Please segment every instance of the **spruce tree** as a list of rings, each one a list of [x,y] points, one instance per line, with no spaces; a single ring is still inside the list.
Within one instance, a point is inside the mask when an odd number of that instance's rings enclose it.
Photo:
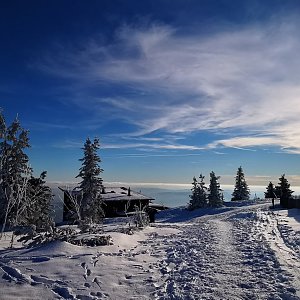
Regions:
[[[242,167],[240,166],[237,171],[237,174],[235,180],[235,186],[234,190],[232,194],[232,199],[230,200],[234,201],[249,200],[250,195],[250,191],[246,182],[244,173]]]
[[[190,196],[189,194],[190,200],[188,208],[191,210],[193,210],[197,208],[198,196],[198,183],[196,178],[194,175],[192,185],[192,190],[191,188],[192,193]]]
[[[277,197],[275,188],[272,182],[269,182],[268,186],[266,188],[267,191],[263,194],[265,194],[265,198],[275,198]]]
[[[25,201],[28,201],[23,197],[21,200],[21,194],[25,196],[25,186],[29,177],[32,173],[32,170],[29,166],[29,159],[25,151],[25,150],[31,146],[29,144],[28,131],[22,128],[17,117],[11,125],[7,127],[2,113],[0,113],[0,168],[0,208],[1,212],[0,221],[4,222],[4,218],[11,224],[19,223],[16,219],[20,218],[20,213],[24,211]]]
[[[279,182],[277,187],[276,188],[277,194],[280,198],[280,205],[285,208],[288,208],[288,203],[291,198],[292,200],[292,193],[294,193],[295,192],[290,189],[290,184],[289,184],[287,179],[285,178],[285,174],[284,174],[279,178]]]
[[[93,143],[88,137],[83,148],[84,153],[84,157],[80,159],[82,165],[76,178],[81,177],[80,187],[82,192],[81,209],[81,215],[84,220],[89,220],[93,222],[99,222],[102,218],[104,214],[103,212],[102,205],[101,191],[103,187],[102,183],[102,179],[100,175],[103,171],[99,165],[101,160],[97,153],[100,147],[99,139],[95,138]]]
[[[202,175],[201,173],[199,177],[200,181],[198,182],[196,178],[197,177],[193,177],[192,187],[191,192],[192,190],[192,195],[190,195],[191,200],[190,201],[188,209],[193,210],[198,208],[202,208],[207,206],[207,189],[205,186],[204,178],[206,177]]]
[[[33,177],[32,175],[28,182],[27,193],[27,198],[29,199],[28,204],[26,207],[26,211],[24,215],[24,220],[23,218],[24,225],[35,225],[37,230],[42,230],[47,228],[53,221],[51,217],[52,207],[51,203],[53,198],[52,192],[50,187],[46,185],[46,181],[45,180],[47,172],[43,171],[39,177]]]
[[[207,206],[207,187],[205,185],[205,181],[204,183],[205,175],[204,177],[201,173],[199,177],[200,181],[198,183],[198,199],[199,207],[202,208]]]
[[[223,204],[223,197],[222,190],[218,181],[220,178],[220,176],[216,176],[214,172],[212,171],[210,174],[210,182],[208,192],[209,190],[208,199],[208,203],[210,207],[221,207]]]

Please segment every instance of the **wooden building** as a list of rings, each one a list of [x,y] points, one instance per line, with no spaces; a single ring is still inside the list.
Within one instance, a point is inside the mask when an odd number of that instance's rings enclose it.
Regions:
[[[146,196],[138,192],[133,191],[129,188],[123,187],[103,187],[101,191],[101,196],[103,203],[103,209],[106,217],[126,216],[126,213],[134,212],[136,206],[141,209],[149,207],[154,199]],[[80,188],[75,188],[72,190],[68,190],[60,188],[64,193],[63,221],[68,222],[72,221],[76,219],[76,212],[74,204],[74,201],[79,201],[82,194]]]

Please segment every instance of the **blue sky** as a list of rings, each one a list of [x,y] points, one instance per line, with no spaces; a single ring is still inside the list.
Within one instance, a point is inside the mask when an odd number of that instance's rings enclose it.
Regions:
[[[80,167],[81,149],[86,137],[100,137],[103,174],[104,181],[188,183],[201,172],[208,176],[211,170],[220,175],[224,184],[233,184],[237,168],[242,165],[250,183],[266,185],[270,179],[276,181],[281,174],[286,173],[293,184],[300,185],[300,44],[299,25],[300,1],[212,1],[175,1],[104,1],[11,1],[0,3],[0,105],[9,124],[18,112],[23,127],[30,130],[31,148],[28,152],[32,166],[37,173],[47,169],[49,181],[73,181]]]

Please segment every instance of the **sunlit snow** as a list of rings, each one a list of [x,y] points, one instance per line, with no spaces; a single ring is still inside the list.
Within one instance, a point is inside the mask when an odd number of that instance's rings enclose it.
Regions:
[[[268,203],[213,209],[202,209],[190,212],[181,208],[175,208],[159,213],[156,223],[131,235],[123,233],[121,229],[128,226],[123,218],[116,222],[109,221],[104,227],[106,233],[112,235],[113,245],[97,247],[76,246],[68,243],[58,241],[35,248],[27,249],[18,244],[13,250],[7,249],[9,242],[9,233],[1,243],[0,261],[1,271],[1,299],[7,300],[22,299],[300,299],[300,251],[299,226],[300,214],[299,210],[271,210]]]

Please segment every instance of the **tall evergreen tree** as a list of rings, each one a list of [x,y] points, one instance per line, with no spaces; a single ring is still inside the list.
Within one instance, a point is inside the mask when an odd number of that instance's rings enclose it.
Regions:
[[[214,207],[219,207],[223,205],[223,197],[222,190],[218,181],[220,178],[220,176],[216,176],[214,172],[212,171],[210,174],[210,182],[208,192],[209,190],[208,198],[208,202],[209,206]]]
[[[285,208],[288,208],[288,203],[291,198],[292,200],[292,194],[295,192],[290,189],[290,185],[285,177],[285,174],[284,174],[279,178],[279,182],[277,187],[276,185],[276,192],[277,194],[280,198],[280,205]]]
[[[22,209],[21,206],[24,207],[24,201],[27,199],[20,199],[20,191],[25,195],[24,186],[28,178],[32,172],[32,168],[28,167],[29,159],[25,151],[25,150],[31,146],[29,144],[28,131],[22,128],[17,117],[11,125],[7,127],[2,113],[0,113],[0,169],[0,206],[1,214],[0,219],[2,222],[5,215],[9,223],[16,223],[16,217]],[[8,210],[8,205],[9,207],[9,213]]]
[[[190,196],[189,194],[190,200],[188,208],[191,210],[192,210],[196,209],[197,205],[198,195],[198,182],[195,176],[193,178],[192,186],[192,190],[191,188],[192,193]]]
[[[42,230],[46,228],[49,224],[53,222],[51,217],[52,207],[51,203],[53,198],[52,192],[50,187],[46,185],[46,181],[45,180],[47,172],[43,171],[39,177],[35,177],[31,176],[31,177],[28,181],[27,191],[27,195],[26,195],[29,200],[26,209],[23,220],[24,225],[35,225],[38,230]]]
[[[237,174],[235,180],[235,186],[234,190],[232,194],[232,199],[230,200],[234,201],[249,200],[250,195],[250,191],[246,182],[244,173],[242,167],[240,166],[237,171]]]
[[[277,197],[276,192],[276,190],[272,182],[269,182],[268,186],[266,188],[266,192],[263,194],[265,194],[265,198],[275,198]]]
[[[199,207],[201,207],[202,208],[207,206],[207,187],[205,185],[205,181],[204,183],[205,176],[204,176],[201,174],[200,173],[198,184],[198,199]]]
[[[103,216],[102,202],[101,195],[101,191],[103,187],[102,183],[102,179],[100,175],[103,171],[99,165],[101,161],[100,157],[98,156],[97,151],[100,147],[99,139],[95,138],[93,142],[88,138],[85,143],[83,148],[84,152],[84,157],[81,159],[82,165],[77,176],[82,178],[80,185],[82,192],[81,211],[81,215],[83,219],[88,220],[88,219],[94,222],[97,222],[101,220]]]
[[[204,177],[201,173],[199,177],[200,181],[197,181],[196,177],[193,177],[192,187],[191,192],[192,190],[192,195],[190,195],[191,200],[190,201],[188,209],[193,210],[198,208],[202,208],[207,206],[207,188],[206,188],[204,180],[205,176]]]

